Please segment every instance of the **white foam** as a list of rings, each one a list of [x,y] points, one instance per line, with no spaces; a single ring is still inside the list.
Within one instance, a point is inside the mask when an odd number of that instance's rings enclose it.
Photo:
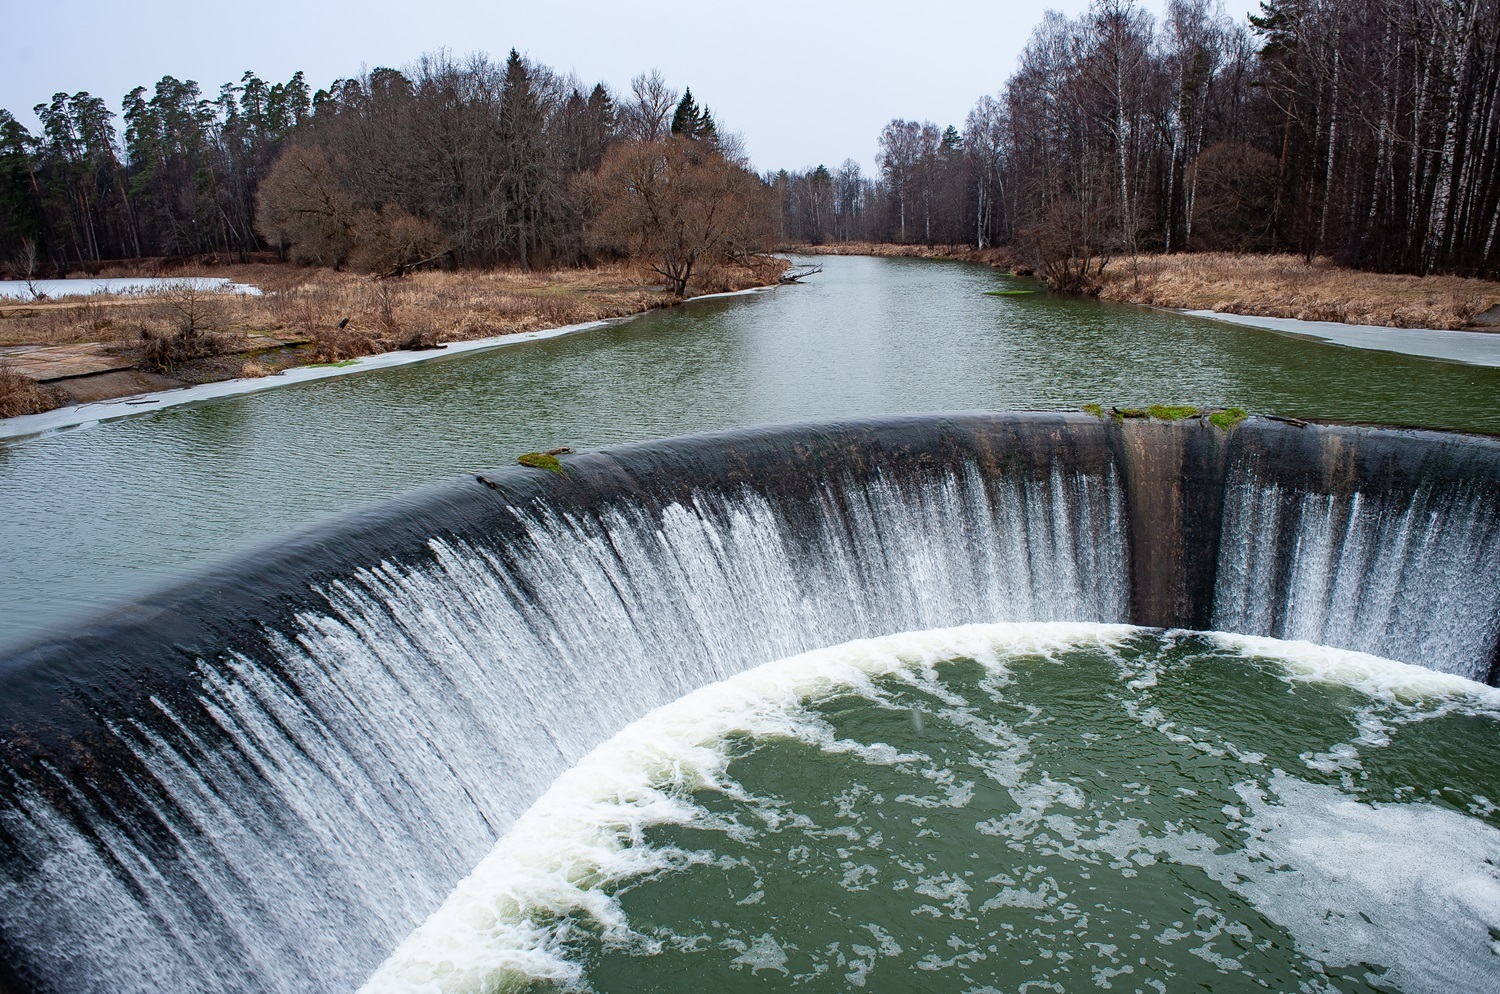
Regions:
[[[1500,990],[1500,971],[1495,970],[1491,936],[1500,930],[1500,830],[1458,812],[1425,803],[1397,804],[1361,802],[1333,786],[1309,783],[1278,772],[1265,787],[1248,781],[1237,786],[1244,808],[1226,807],[1231,828],[1244,839],[1241,846],[1225,850],[1216,838],[1171,824],[1154,829],[1138,817],[1097,824],[1097,833],[1057,852],[1066,859],[1103,860],[1123,877],[1136,877],[1138,869],[1161,861],[1199,868],[1291,934],[1298,954],[1334,969],[1376,964],[1388,969],[1381,981],[1410,994],[1441,994]],[[1243,967],[1214,949],[1211,940],[1222,933],[1250,938],[1244,927],[1203,901],[1197,914],[1207,925],[1188,932],[1168,928],[1154,938],[1164,946],[1197,936],[1209,941],[1187,950],[1226,971]],[[1027,894],[1006,889],[982,906],[1027,906]]]
[[[1195,635],[1208,639],[1224,650],[1246,656],[1271,658],[1280,663],[1287,678],[1301,681],[1339,684],[1351,687],[1369,696],[1385,700],[1414,701],[1426,698],[1461,697],[1500,709],[1500,690],[1460,676],[1352,650],[1340,649],[1308,642],[1222,632],[1204,633],[1170,633]]]
[[[826,750],[854,752],[867,762],[924,763],[924,757],[843,740],[805,704],[845,691],[882,699],[873,681],[894,675],[926,687],[938,663],[971,657],[1004,682],[1009,661],[1030,655],[1050,659],[1080,646],[1115,651],[1143,630],[1121,625],[1041,623],[968,626],[862,640],[773,662],[696,691],[630,725],[559,778],[430,918],[406,939],[364,985],[365,994],[514,989],[533,977],[578,985],[582,968],[566,956],[564,915],[596,921],[607,944],[649,949],[661,941],[635,933],[607,887],[640,874],[719,858],[712,854],[641,845],[649,826],[682,824],[734,834],[738,827],[685,801],[696,787],[716,788],[744,800],[743,788],[726,780],[726,737],[794,737]],[[983,833],[1019,840],[1045,826],[1053,835],[1047,847],[1062,858],[1103,863],[1128,878],[1158,861],[1199,868],[1291,934],[1299,954],[1334,967],[1387,966],[1386,982],[1415,993],[1500,989],[1500,977],[1489,969],[1490,929],[1500,931],[1500,831],[1472,817],[1427,803],[1361,803],[1335,786],[1307,783],[1277,771],[1238,786],[1242,804],[1226,806],[1228,828],[1245,842],[1226,851],[1218,839],[1183,825],[1150,826],[1139,818],[1092,822],[1082,792],[1045,775],[1028,782],[1007,773],[1020,814],[979,825]],[[1213,634],[1218,647],[1280,661],[1288,679],[1338,682],[1390,701],[1434,698],[1493,702],[1492,688],[1364,654],[1262,638]],[[1050,907],[1056,884],[1033,890],[996,877],[1003,889],[982,903],[970,884],[948,873],[922,875],[918,865],[912,890],[934,901],[922,909],[936,918],[1004,907]],[[788,947],[769,934],[734,947],[740,969],[785,972]],[[1206,940],[1189,951],[1229,971],[1242,967],[1213,946],[1215,936],[1243,932],[1244,926],[1226,919],[1189,934]],[[861,987],[875,960],[851,962],[848,982]],[[1328,764],[1351,761],[1346,751],[1331,750]]]
[[[631,860],[655,858],[631,846],[650,825],[687,823],[697,810],[674,798],[698,786],[720,786],[728,757],[717,745],[730,735],[790,735],[811,740],[824,749],[857,752],[868,761],[889,762],[903,757],[882,755],[861,744],[835,740],[829,727],[805,714],[802,701],[845,690],[874,694],[873,679],[967,657],[998,670],[1006,656],[1053,656],[1079,646],[1113,647],[1139,631],[1129,626],[1074,623],[976,625],[861,640],[776,661],[703,688],[634,722],[572,767],[527,811],[447,901],[388,958],[361,989],[369,994],[500,989],[527,976],[575,981],[579,969],[560,953],[557,936],[536,920],[576,912],[593,917],[613,941],[629,941],[631,933],[623,914],[597,885],[631,876],[645,868]]]
[[[786,964],[789,958],[780,943],[771,934],[767,933],[755,939],[732,963],[737,966],[749,968],[752,973],[757,973],[763,970],[772,970],[785,975],[789,973]]]
[[[1457,812],[1426,803],[1390,804],[1359,802],[1334,787],[1277,775],[1266,793],[1255,787],[1241,788],[1250,814],[1246,847],[1238,853],[1212,855],[1200,850],[1194,856],[1294,937],[1299,952],[1334,968],[1371,963],[1389,967],[1383,981],[1409,994],[1500,990],[1500,963],[1485,955],[1500,924],[1500,830]]]

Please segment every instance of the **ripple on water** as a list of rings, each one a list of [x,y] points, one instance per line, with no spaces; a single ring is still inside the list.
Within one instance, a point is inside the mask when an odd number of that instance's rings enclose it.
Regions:
[[[435,914],[370,979],[366,991],[714,989],[892,989],[919,974],[925,989],[963,991],[1248,989],[1430,992],[1500,990],[1500,805],[1500,691],[1417,667],[1303,643],[1077,624],[971,626],[857,642],[769,664],[685,697],[633,724],[562,777]]]

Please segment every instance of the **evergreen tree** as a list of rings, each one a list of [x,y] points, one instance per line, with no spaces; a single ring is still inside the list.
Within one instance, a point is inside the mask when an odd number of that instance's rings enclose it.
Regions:
[[[700,113],[689,87],[685,89],[684,94],[675,111],[670,128],[672,134],[690,138],[694,137],[698,124]]]
[[[690,88],[686,88],[674,114],[671,126],[671,133],[691,140],[699,140],[715,143],[717,139],[717,129],[712,117],[706,108],[700,109],[693,98]]]
[[[544,114],[527,64],[513,48],[505,66],[500,103],[500,150],[503,173],[501,180],[511,245],[516,261],[524,268],[530,268],[536,261],[548,215],[549,175],[548,150],[544,141]]]
[[[29,251],[43,249],[44,217],[37,198],[34,174],[36,139],[7,111],[0,108],[0,254],[0,259],[18,258]]]

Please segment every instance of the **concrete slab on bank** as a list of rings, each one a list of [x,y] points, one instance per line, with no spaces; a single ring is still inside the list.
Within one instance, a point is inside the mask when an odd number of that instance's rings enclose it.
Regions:
[[[97,343],[83,343],[66,345],[27,345],[0,347],[0,362],[4,362],[13,372],[38,382],[46,382],[130,368],[136,365],[136,360],[118,353],[118,346]]]

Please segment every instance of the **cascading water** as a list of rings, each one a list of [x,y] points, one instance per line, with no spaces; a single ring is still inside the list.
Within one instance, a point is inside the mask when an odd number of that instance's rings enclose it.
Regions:
[[[1475,994],[1500,990],[1494,934],[1500,927],[1500,810],[1490,796],[1500,772],[1500,692],[1450,675],[1362,654],[1270,639],[1070,623],[965,626],[854,642],[767,664],[697,691],[642,718],[563,774],[451,896],[373,975],[363,994],[465,991],[799,990],[1272,990],[1327,994]]]
[[[216,658],[196,658],[195,702],[182,707],[153,695],[148,710],[108,725],[133,772],[120,782],[79,784],[47,768],[36,782],[18,785],[3,824],[9,874],[1,886],[7,945],[26,952],[25,980],[50,990],[350,990],[431,910],[556,775],[637,715],[768,659],[853,637],[994,618],[1123,620],[1128,605],[1119,489],[1110,473],[1090,476],[1054,463],[1043,476],[986,480],[970,461],[892,479],[827,477],[801,506],[781,506],[747,486],[700,492],[656,509],[621,501],[573,514],[543,505],[506,506],[508,543],[434,537],[425,562],[382,561],[318,585],[290,621]]]
[[[433,909],[555,777],[629,722],[692,691],[770,660],[857,638],[989,621],[1141,622],[1184,626],[1209,615],[1253,634],[1298,634],[1284,606],[1257,614],[1256,584],[1289,590],[1317,575],[1316,559],[1264,553],[1286,541],[1256,528],[1310,529],[1317,515],[1265,510],[1327,498],[1344,530],[1394,490],[1349,477],[1331,491],[1309,478],[1259,480],[1236,445],[1259,454],[1281,432],[1323,432],[1253,422],[1228,435],[1206,424],[1124,426],[1078,415],[971,414],[730,433],[566,457],[566,476],[516,470],[436,488],[56,640],[14,652],[0,670],[0,941],[6,952],[5,989],[283,991],[353,989]],[[1461,635],[1373,647],[1430,667],[1482,676],[1495,649],[1495,497],[1500,445],[1467,439],[1465,461],[1451,472],[1422,469],[1421,507],[1391,525],[1386,508],[1358,539],[1377,551],[1345,562],[1314,637],[1335,641],[1357,574],[1405,564],[1391,604],[1418,589],[1427,632]],[[1485,588],[1488,602],[1454,597],[1464,583]],[[1370,447],[1427,445],[1371,433]],[[1158,447],[1158,428],[1186,442]],[[1198,453],[1175,463],[1156,452]]]
[[[1500,509],[1497,505],[1491,446],[1474,446],[1487,463],[1473,464],[1449,441],[1380,454],[1381,473],[1352,487],[1351,456],[1340,435],[1330,435],[1333,451],[1313,480],[1305,456],[1280,447],[1250,449],[1228,466],[1212,622],[1213,629],[1306,641],[1379,655],[1485,682],[1497,660],[1496,632],[1500,625]]]
[[[1226,497],[1225,526],[1213,627],[1226,631],[1262,633],[1366,652],[1403,661],[1431,661],[1432,667],[1482,680],[1490,670],[1496,617],[1500,615],[1500,585],[1493,582],[1500,567],[1500,524],[1492,516],[1470,513],[1476,502],[1472,494],[1417,495],[1400,503],[1363,497],[1289,492],[1277,486],[1259,487],[1247,480],[1232,485]],[[1283,535],[1281,542],[1262,543],[1257,536]]]

